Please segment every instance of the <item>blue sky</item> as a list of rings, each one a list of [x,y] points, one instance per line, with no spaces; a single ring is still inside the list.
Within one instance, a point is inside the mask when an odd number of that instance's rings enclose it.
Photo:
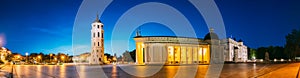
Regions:
[[[61,52],[71,54],[72,52],[72,33],[74,21],[78,10],[82,1],[80,0],[29,0],[25,1],[21,0],[0,0],[0,37],[5,37],[5,44],[4,46],[10,49],[14,52],[25,54],[25,52],[35,52],[54,53]],[[285,36],[293,29],[300,29],[300,1],[294,0],[237,0],[215,0],[216,3],[222,15],[226,30],[227,37],[232,36],[243,40],[245,44],[251,48],[255,48],[263,46],[268,46],[272,45],[277,46],[283,46],[285,43]],[[107,53],[113,53],[108,45],[110,40],[113,27],[120,16],[130,8],[140,3],[152,1],[164,3],[170,5],[178,10],[188,18],[194,28],[200,30],[196,30],[198,38],[203,38],[208,31],[206,24],[197,10],[189,2],[182,0],[175,1],[173,0],[148,0],[144,1],[138,0],[118,0],[109,5],[100,18],[104,24],[105,36],[105,45]],[[174,35],[170,30],[161,24],[153,23],[150,23],[141,25],[142,35]],[[96,13],[94,13],[88,17],[90,19],[82,22],[87,25],[87,29],[90,29],[90,23],[96,18]],[[133,50],[134,48],[133,40],[130,40],[129,50]],[[89,52],[89,45],[87,46],[78,46]],[[85,42],[85,44],[89,44],[89,42]],[[90,33],[86,36],[89,37]],[[116,53],[122,53],[121,51]]]

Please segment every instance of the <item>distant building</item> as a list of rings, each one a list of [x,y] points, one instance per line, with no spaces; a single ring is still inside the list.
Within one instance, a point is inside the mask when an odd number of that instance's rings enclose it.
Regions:
[[[227,40],[226,38],[224,42],[226,42],[224,56],[225,54],[225,61],[238,62],[246,62],[248,59],[248,55],[247,46],[243,44],[243,41],[241,40],[237,41],[231,38],[228,38]]]
[[[0,60],[3,60],[1,61],[6,62],[7,58],[8,54],[9,55],[13,53],[8,49],[4,47],[1,47],[0,50]]]
[[[90,58],[90,54],[92,54],[88,52],[86,53],[85,53],[75,56],[72,58],[74,62],[79,63],[89,63]]]
[[[96,20],[90,25],[92,26],[91,33],[91,51],[90,53],[91,57],[89,63],[92,64],[103,64],[104,60],[104,34],[103,25],[101,21],[100,22],[99,18],[97,14]]]

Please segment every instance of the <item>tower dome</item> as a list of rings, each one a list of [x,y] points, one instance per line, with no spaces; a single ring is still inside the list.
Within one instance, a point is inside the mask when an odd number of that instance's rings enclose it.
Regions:
[[[214,29],[212,28],[211,27],[209,33],[205,35],[204,40],[209,40],[214,39],[218,40],[219,38],[217,34],[215,32],[214,34]]]

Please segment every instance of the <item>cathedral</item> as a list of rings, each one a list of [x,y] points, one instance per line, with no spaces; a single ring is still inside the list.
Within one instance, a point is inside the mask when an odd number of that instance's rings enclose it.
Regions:
[[[104,34],[103,25],[104,27],[103,23],[100,20],[98,14],[95,20],[91,25],[92,26],[91,33],[91,51],[89,63],[92,64],[103,64],[104,60]]]
[[[216,63],[220,63],[225,61],[238,62],[245,62],[247,59],[247,48],[241,41],[237,42],[231,39],[219,39],[218,35],[216,34],[212,28],[211,28],[209,33],[203,38],[205,39],[197,38],[186,37],[170,36],[142,36],[141,37],[139,29],[137,32],[136,37],[134,37],[134,39],[136,43],[136,64],[144,65],[147,64],[167,64],[171,65],[182,64],[209,64],[212,62]]]

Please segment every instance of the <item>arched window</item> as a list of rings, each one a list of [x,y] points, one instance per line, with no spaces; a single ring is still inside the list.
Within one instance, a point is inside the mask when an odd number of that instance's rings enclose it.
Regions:
[[[93,37],[95,37],[95,33],[93,33]]]
[[[100,37],[100,33],[98,31],[98,37]]]
[[[98,41],[98,45],[99,47],[99,43]]]
[[[98,30],[99,29],[99,25],[97,25]]]
[[[101,36],[103,39],[103,32]]]

